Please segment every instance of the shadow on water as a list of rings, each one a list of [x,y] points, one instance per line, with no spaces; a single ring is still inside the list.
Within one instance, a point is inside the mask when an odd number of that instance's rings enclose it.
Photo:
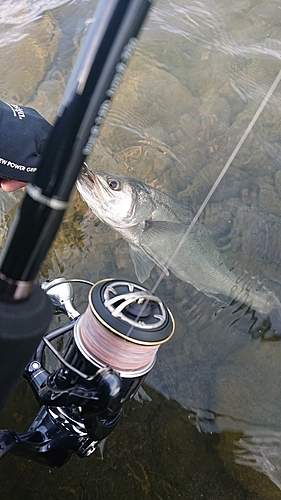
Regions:
[[[1,499],[14,498],[18,500],[29,498],[46,500],[55,498],[84,500],[97,498],[128,499],[134,498],[147,499],[158,499],[178,498],[195,499],[206,498],[215,500],[219,498],[229,500],[235,499],[246,500],[256,498],[243,487],[226,467],[220,456],[219,449],[221,437],[198,432],[188,414],[177,403],[167,400],[147,387],[147,395],[152,401],[139,403],[132,400],[127,406],[123,418],[117,429],[106,442],[102,459],[98,451],[90,458],[83,461],[74,456],[62,469],[53,470],[11,455],[6,455],[1,462]],[[28,420],[36,410],[36,406],[27,386],[22,384],[18,389],[12,401],[1,417],[1,426],[8,425],[23,430]],[[270,495],[266,498],[274,498],[270,492],[275,491],[266,480],[260,487]],[[226,435],[232,441],[240,436]]]
[[[146,392],[152,400],[141,403],[132,400],[126,407],[123,418],[106,443],[102,460],[98,453],[83,461],[74,456],[61,470],[52,470],[8,454],[1,460],[0,477],[1,499],[130,499],[202,499],[277,500],[281,498],[280,413],[280,343],[269,332],[257,333],[265,319],[238,303],[225,305],[170,275],[161,282],[158,293],[175,314],[177,327],[174,338],[160,349],[156,366],[146,379]],[[197,210],[238,142],[280,69],[280,35],[281,1],[195,2],[159,0],[151,13],[135,55],[130,64],[89,162],[90,168],[137,177]],[[210,230],[229,267],[235,266],[236,272],[281,297],[280,253],[281,249],[280,91],[278,87],[200,219]],[[2,99],[32,105],[52,122],[81,41],[92,18],[93,3],[88,1],[51,2],[47,11],[42,2],[8,0],[1,7],[4,21],[0,25],[4,45],[0,44],[2,67],[0,89]],[[42,268],[40,279],[62,276],[95,280],[110,277],[136,280],[127,244],[112,231],[92,218],[85,204],[75,195],[56,241]],[[0,418],[0,426],[25,431],[37,412],[37,404],[23,381]],[[13,214],[15,201],[4,195],[1,227],[4,237]],[[160,274],[155,268],[146,285],[152,287]]]

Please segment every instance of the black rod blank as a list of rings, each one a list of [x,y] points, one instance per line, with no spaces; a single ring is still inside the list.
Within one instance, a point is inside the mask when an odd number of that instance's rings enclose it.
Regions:
[[[34,280],[57,232],[65,212],[70,195],[84,160],[91,150],[96,136],[135,44],[138,33],[151,4],[150,0],[103,0],[98,7],[95,21],[91,27],[64,94],[57,118],[33,183],[27,186],[27,191],[22,204],[16,215],[0,260],[0,411],[4,406],[8,397],[15,386],[25,366],[30,360],[34,351],[47,329],[51,318],[52,307],[49,298],[38,286],[33,286]]]
[[[151,4],[150,0],[103,0],[98,7],[96,19],[89,31],[85,44],[74,68],[60,106],[56,122],[40,164],[33,185],[28,186],[24,201],[16,217],[0,260],[0,272],[11,280],[28,282],[33,281],[60,225],[72,190],[84,160],[91,150],[98,131],[135,45],[137,36]],[[0,275],[0,300],[9,300],[6,283]]]

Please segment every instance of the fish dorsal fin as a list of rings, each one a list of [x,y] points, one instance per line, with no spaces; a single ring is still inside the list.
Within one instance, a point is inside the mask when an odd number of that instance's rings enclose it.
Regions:
[[[130,253],[134,266],[136,275],[140,283],[141,283],[148,279],[152,270],[156,263],[147,255],[145,251],[138,247],[130,244],[129,247]]]

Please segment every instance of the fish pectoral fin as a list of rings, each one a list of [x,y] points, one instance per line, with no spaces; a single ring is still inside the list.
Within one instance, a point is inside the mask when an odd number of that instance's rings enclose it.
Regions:
[[[140,283],[141,283],[148,279],[152,270],[155,265],[155,263],[142,249],[138,247],[133,245],[129,245],[130,254],[134,265],[136,275]]]
[[[146,225],[141,236],[140,241],[141,248],[146,254],[150,258],[164,271],[168,277],[169,273],[166,267],[170,258],[173,254],[177,246],[180,242],[186,230],[186,226],[181,223],[166,221],[146,221]]]
[[[167,262],[172,254],[176,244],[179,242],[185,231],[185,227],[182,223],[178,223],[163,221],[145,221],[145,225],[140,240],[140,247],[130,244],[130,253],[133,261],[136,274],[138,279],[141,283],[149,278],[151,272],[155,264],[169,277],[169,272],[166,267]]]
[[[140,248],[134,245],[129,245],[130,253],[134,266],[136,275],[140,283],[142,283],[149,278],[151,272],[155,265],[155,262]]]
[[[160,240],[166,241],[172,237],[176,237],[178,238],[184,235],[185,231],[189,225],[187,223],[186,227],[182,222],[160,221],[154,220],[146,221],[145,227],[143,231],[143,237],[145,237],[147,241],[156,239],[160,238]]]

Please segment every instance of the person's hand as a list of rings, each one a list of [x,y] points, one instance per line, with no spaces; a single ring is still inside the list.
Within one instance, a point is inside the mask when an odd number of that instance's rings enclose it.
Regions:
[[[3,190],[7,192],[12,192],[23,187],[27,185],[27,183],[14,180],[6,179],[0,179],[0,185]]]

